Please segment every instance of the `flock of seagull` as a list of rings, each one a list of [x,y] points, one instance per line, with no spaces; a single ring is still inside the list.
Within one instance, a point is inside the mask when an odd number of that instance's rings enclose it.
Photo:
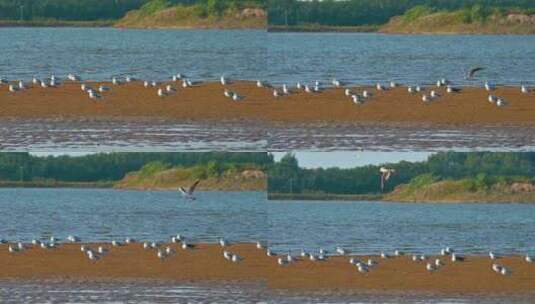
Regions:
[[[330,254],[326,249],[321,248],[316,252],[308,252],[301,248],[300,255],[295,255],[289,250],[287,254],[281,255],[275,253],[258,241],[255,247],[260,250],[265,250],[266,255],[270,257],[277,257],[277,261],[278,265],[283,266],[303,260],[307,259],[313,262],[319,262],[328,260],[332,256],[342,256],[349,257],[349,264],[355,267],[359,273],[367,273],[380,264],[377,260],[370,258],[365,261],[360,261],[356,256],[352,256],[349,250],[337,246],[334,254]],[[437,271],[443,267],[448,259],[453,263],[459,263],[465,261],[465,257],[456,252],[451,247],[445,247],[440,250],[439,255],[443,257],[434,259],[423,254],[414,254],[410,257],[414,263],[425,263],[425,269],[429,272],[433,272]],[[80,247],[81,252],[85,254],[90,261],[97,261],[101,259],[110,251],[112,247],[117,247],[138,242],[131,238],[126,238],[123,243],[115,240],[111,241],[110,245],[100,245],[96,248],[92,248],[84,243]],[[9,253],[14,254],[22,252],[32,245],[44,249],[53,249],[60,246],[61,241],[54,237],[50,237],[49,241],[32,240],[31,245],[20,242],[8,245],[8,249]],[[152,242],[145,241],[141,244],[145,250],[155,250],[156,256],[159,260],[164,260],[176,254],[176,251],[171,247],[154,241]],[[236,253],[227,250],[230,245],[229,241],[219,237],[218,242],[219,246],[224,249],[222,253],[223,258],[233,263],[238,263],[244,259]],[[502,275],[509,275],[512,273],[511,269],[498,263],[500,256],[491,251],[488,254],[490,260],[494,262],[491,267],[493,271]],[[195,248],[194,244],[186,239],[183,235],[178,234],[170,238],[170,242],[174,244],[178,244],[180,249],[187,250]],[[380,259],[386,260],[395,257],[400,257],[406,254],[399,250],[395,250],[392,256],[382,251],[379,255]],[[81,242],[81,238],[71,235],[66,238],[67,243],[77,243]],[[532,257],[527,253],[523,259],[527,263],[533,263]],[[0,238],[0,244],[6,244],[9,242]]]
[[[366,273],[370,271],[380,263],[374,259],[370,258],[365,261],[361,261],[356,257],[351,255],[349,251],[341,247],[336,247],[336,255],[349,257],[349,264],[356,267],[357,271],[361,273]],[[435,272],[445,265],[446,259],[435,258],[434,260],[430,257],[423,254],[414,254],[410,257],[412,261],[418,263],[425,262],[425,269],[429,272]],[[301,248],[300,257],[302,259],[308,259],[311,261],[324,261],[328,259],[328,252],[322,248],[320,248],[317,254],[312,252],[308,252]],[[452,263],[457,263],[465,261],[465,257],[457,253],[451,247],[445,247],[440,250],[439,254],[444,257],[448,257]],[[277,261],[279,265],[283,266],[297,261],[299,258],[291,254],[289,250],[286,256],[279,257]],[[492,270],[502,275],[509,275],[512,273],[511,269],[503,265],[494,262],[491,267]],[[501,257],[491,251],[488,253],[490,260],[495,261]],[[382,259],[390,259],[392,256],[382,251],[379,256]],[[533,261],[532,257],[528,254],[526,254],[523,260],[527,263],[532,263]],[[395,249],[393,257],[398,257],[406,255],[401,251]],[[276,256],[273,252],[268,249],[266,254],[269,256]]]
[[[148,80],[143,81],[144,88],[156,88],[156,95],[162,98],[177,92],[178,86],[185,88],[192,87],[197,84],[183,74],[178,73],[171,76],[170,80],[178,85],[171,84],[167,82],[148,81]],[[284,84],[280,87],[275,87],[258,79],[255,84],[259,88],[271,88],[273,97],[278,98],[289,95],[295,92],[303,91],[307,93],[321,93],[326,87],[319,81],[315,81],[313,85],[305,84],[297,82],[294,89],[290,89],[288,85]],[[374,95],[368,90],[364,89],[361,93],[357,93],[337,79],[332,79],[330,87],[343,88],[345,96],[349,97],[354,104],[361,104]],[[87,94],[90,99],[101,99],[103,93],[111,90],[111,88],[106,86],[101,85],[96,89],[84,83],[79,75],[69,74],[66,78],[73,82],[80,82],[80,86],[82,91]],[[414,86],[407,86],[407,91],[412,94],[421,94],[421,100],[426,103],[439,99],[442,95],[434,89],[429,89],[420,85]],[[43,88],[56,87],[61,85],[61,81],[56,76],[52,75],[43,79],[33,78],[32,84]],[[496,88],[496,86],[486,81],[483,86],[489,93],[488,97],[488,101],[500,107],[506,106],[507,102],[504,98],[491,94]],[[444,78],[436,81],[436,88],[444,87],[447,94],[461,93],[462,89],[453,85],[451,81]],[[15,92],[27,89],[31,87],[23,81],[17,81],[11,84],[6,78],[0,78],[0,85],[7,84],[10,92]],[[115,86],[136,81],[132,76],[120,77],[111,77],[111,83]],[[245,97],[235,92],[225,88],[222,95],[235,101],[243,100]],[[378,83],[374,86],[377,91],[384,91],[400,86],[397,82],[391,81],[388,87]],[[222,86],[232,83],[224,74],[219,80]],[[520,92],[526,94],[531,91],[529,87],[521,83]]]

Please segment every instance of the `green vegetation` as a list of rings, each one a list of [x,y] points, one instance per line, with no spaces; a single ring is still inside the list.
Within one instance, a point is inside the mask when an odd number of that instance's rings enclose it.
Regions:
[[[175,166],[189,167],[206,164],[197,168],[207,168],[212,171],[202,171],[211,173],[245,165],[252,165],[263,169],[273,163],[272,158],[265,153],[240,153],[208,152],[206,153],[109,153],[93,154],[82,156],[54,156],[40,157],[24,153],[0,153],[0,182],[25,182],[29,183],[46,181],[50,183],[57,182],[82,182],[86,183],[103,182],[114,182],[123,179],[127,173],[142,169],[142,176],[150,176],[165,169]],[[203,176],[201,171],[198,176]]]
[[[388,181],[382,194],[380,190],[380,179],[379,166],[365,166],[348,169],[332,168],[306,169],[299,167],[296,159],[292,154],[288,154],[272,166],[268,174],[268,193],[280,196],[311,197],[322,198],[322,196],[380,195],[384,194],[386,199],[399,200],[424,200],[431,199],[438,200],[442,197],[451,197],[454,193],[459,200],[469,193],[475,194],[472,200],[485,193],[486,197],[491,194],[497,199],[496,193],[504,193],[509,197],[516,186],[525,199],[525,194],[534,182],[535,170],[535,153],[492,153],[488,152],[474,153],[443,152],[431,155],[427,161],[413,163],[404,161],[397,163],[384,165],[397,171]],[[535,202],[535,186],[533,193],[529,193],[529,199]]]
[[[457,23],[470,24],[481,24],[493,16],[503,17],[510,12],[529,14],[533,13],[535,4],[530,0],[378,0],[374,1],[364,0],[350,0],[346,1],[326,0],[299,1],[293,0],[270,0],[268,6],[268,25],[276,30],[286,27],[299,30],[313,27],[321,29],[332,29],[338,27],[350,28],[354,26],[356,31],[360,31],[363,26],[372,26],[379,27],[396,20],[395,24],[387,24],[384,32],[395,32],[395,26],[407,25],[438,14],[437,19],[433,21],[443,27]],[[498,29],[490,28],[486,31],[498,31]],[[496,26],[502,26],[502,23],[496,22]],[[507,29],[518,31],[517,27]],[[426,29],[422,24],[422,31]],[[439,30],[438,26],[432,30]],[[459,31],[464,29],[458,27]]]
[[[158,161],[149,163],[144,166],[138,171],[129,173],[125,178],[115,184],[116,188],[151,189],[175,189],[181,186],[188,186],[192,184],[197,180],[203,180],[198,189],[221,190],[260,190],[264,191],[266,189],[265,166],[251,163],[233,163],[209,161],[209,162],[188,167],[180,166],[171,167],[167,164]]]
[[[168,0],[151,0],[143,5],[140,9],[129,12],[124,18],[119,21],[116,25],[122,27],[222,27],[226,28],[247,27],[265,27],[265,14],[263,10],[263,2],[260,0],[210,0],[190,1]],[[245,12],[245,8],[253,11]]]
[[[0,20],[15,20],[32,21],[47,20],[80,21],[111,20],[122,18],[128,11],[138,8],[148,0],[0,0]]]

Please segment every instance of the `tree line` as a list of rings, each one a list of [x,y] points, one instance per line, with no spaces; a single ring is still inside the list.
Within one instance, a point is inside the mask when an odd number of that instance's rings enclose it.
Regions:
[[[411,162],[403,161],[391,164],[385,164],[386,167],[395,169],[396,171],[385,185],[384,192],[390,192],[398,185],[408,183],[414,178],[425,174],[431,176],[436,180],[441,179],[451,179],[472,178],[478,176],[482,181],[500,177],[515,177],[519,176],[531,178],[535,176],[535,153],[519,153],[463,152],[441,152],[430,156],[425,162]],[[291,154],[287,154],[280,161],[273,164],[268,173],[268,192],[279,193],[311,193],[356,194],[375,194],[380,193],[380,166],[370,165],[348,169],[332,168],[326,168],[308,169],[299,167],[297,159]]]
[[[68,182],[81,182],[114,181],[122,179],[128,172],[137,171],[147,164],[157,162],[169,167],[174,166],[182,166],[186,167],[205,164],[212,170],[218,170],[224,164],[236,164],[250,164],[265,168],[273,163],[273,157],[266,153],[228,152],[189,153],[108,153],[92,154],[81,156],[72,156],[66,155],[41,157],[26,153],[0,153],[0,180],[7,181],[23,181],[52,180]]]
[[[0,20],[24,20],[29,21],[43,19],[51,19],[69,21],[85,21],[108,20],[115,20],[123,17],[128,11],[143,8],[149,12],[153,12],[157,10],[175,5],[199,5],[206,9],[208,13],[215,13],[220,12],[228,8],[237,8],[250,5],[257,6],[263,6],[264,0],[0,0]]]
[[[484,8],[533,9],[535,5],[534,0],[348,0],[344,1],[332,0],[312,0],[308,1],[286,0],[268,0],[268,21],[269,25],[285,25],[316,24],[332,26],[347,26],[380,25],[389,21],[389,19],[395,16],[402,15],[407,11],[416,6],[426,6],[433,10],[450,10],[467,9],[476,6]]]

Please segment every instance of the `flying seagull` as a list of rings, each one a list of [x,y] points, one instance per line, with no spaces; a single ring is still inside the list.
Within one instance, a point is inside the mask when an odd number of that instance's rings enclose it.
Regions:
[[[381,167],[379,171],[381,175],[381,191],[385,190],[384,189],[385,182],[390,178],[393,173],[395,173],[395,170],[390,168]]]
[[[466,78],[469,79],[473,79],[476,73],[484,69],[483,67],[473,67],[475,68],[471,68],[468,72]]]
[[[182,195],[185,198],[189,200],[195,200],[195,198],[193,195],[195,189],[198,184],[199,184],[200,180],[196,180],[190,187],[186,189],[183,187],[179,187],[178,190]]]

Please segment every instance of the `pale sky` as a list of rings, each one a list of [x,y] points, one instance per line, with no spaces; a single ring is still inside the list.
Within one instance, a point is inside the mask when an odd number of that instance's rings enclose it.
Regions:
[[[342,151],[320,152],[299,152],[294,152],[300,167],[309,168],[327,168],[332,167],[347,168],[351,168],[359,166],[372,165],[378,165],[386,163],[395,163],[402,160],[414,162],[426,160],[432,153],[426,152],[392,152],[358,151]],[[287,153],[285,152],[273,152],[275,160],[278,161]]]

